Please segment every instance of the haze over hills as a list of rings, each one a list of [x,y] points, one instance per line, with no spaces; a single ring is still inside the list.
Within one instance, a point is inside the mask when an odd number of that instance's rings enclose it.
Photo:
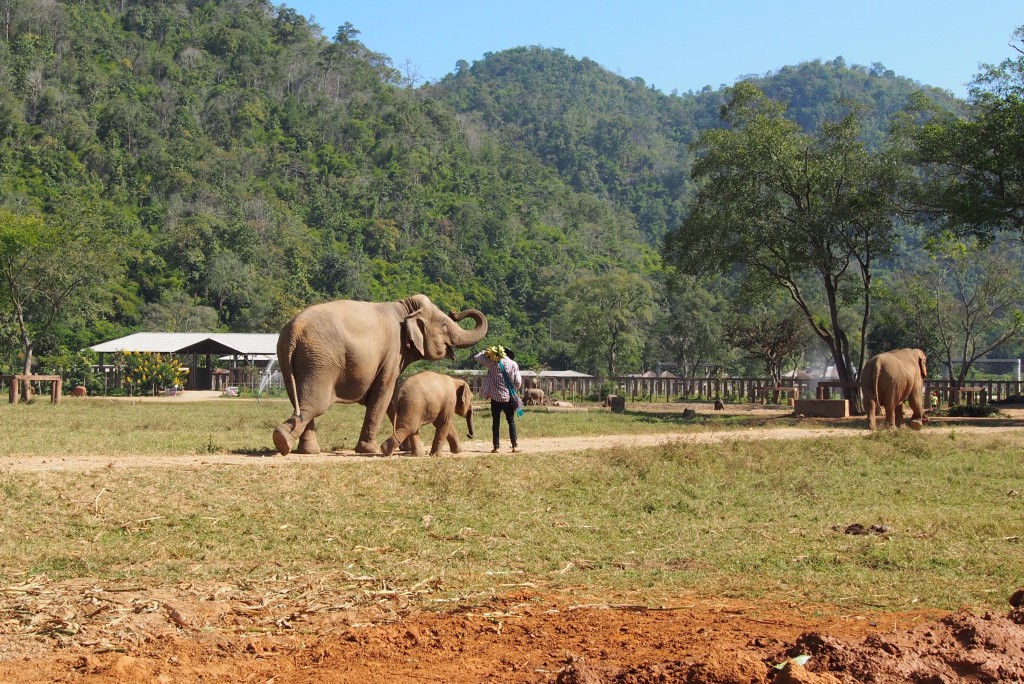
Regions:
[[[567,286],[582,276],[617,268],[641,275],[659,288],[663,273],[658,253],[664,234],[679,224],[692,194],[688,145],[700,131],[716,125],[725,94],[717,89],[671,96],[559,50],[525,47],[493,53],[426,87],[407,88],[389,59],[343,31],[332,41],[288,7],[229,0],[174,5],[28,0],[13,8],[8,34],[0,37],[0,198],[9,211],[32,211],[115,237],[126,269],[106,291],[112,296],[68,315],[40,341],[40,356],[60,354],[137,329],[211,329],[274,331],[295,312],[312,301],[336,298],[388,300],[423,291],[446,309],[477,307],[489,313],[495,339],[516,339],[529,365],[588,367],[559,323],[572,293]],[[792,65],[754,80],[771,96],[786,101],[800,125],[812,127],[839,112],[837,98],[857,99],[875,108],[866,136],[882,138],[889,118],[922,86],[882,68],[852,67],[839,60]],[[8,367],[16,367],[17,329],[8,321],[0,325]]]

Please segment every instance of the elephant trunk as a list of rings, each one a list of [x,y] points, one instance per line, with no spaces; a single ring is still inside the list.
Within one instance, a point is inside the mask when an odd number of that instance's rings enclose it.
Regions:
[[[473,439],[474,437],[473,412],[471,408],[466,416],[466,418],[468,429],[468,438]]]
[[[468,309],[461,312],[453,312],[449,314],[452,319],[457,322],[465,318],[471,318],[475,323],[475,327],[469,330],[458,327],[451,332],[452,344],[453,347],[463,348],[472,346],[482,341],[486,335],[488,330],[488,322],[483,313],[475,309]]]

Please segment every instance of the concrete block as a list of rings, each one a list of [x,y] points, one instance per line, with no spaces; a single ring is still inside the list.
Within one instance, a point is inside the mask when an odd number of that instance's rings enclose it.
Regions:
[[[797,416],[839,418],[844,418],[849,417],[849,401],[845,399],[838,400],[800,399],[794,401],[794,412]]]

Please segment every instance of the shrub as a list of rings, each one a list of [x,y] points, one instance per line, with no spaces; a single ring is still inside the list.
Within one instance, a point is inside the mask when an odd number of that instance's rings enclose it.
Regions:
[[[159,390],[175,386],[183,386],[188,371],[176,357],[165,357],[161,354],[148,352],[126,352],[120,360],[123,365],[123,376],[130,385],[142,389],[151,389],[154,394]]]
[[[951,407],[946,411],[946,415],[952,417],[995,417],[1003,415],[997,406],[989,404],[974,404],[970,405],[958,405]]]

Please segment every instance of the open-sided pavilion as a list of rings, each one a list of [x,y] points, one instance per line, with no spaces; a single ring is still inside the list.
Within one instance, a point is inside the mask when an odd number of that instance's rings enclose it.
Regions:
[[[224,390],[227,386],[240,384],[242,371],[250,372],[254,368],[267,365],[268,359],[276,358],[277,333],[160,333],[140,332],[89,347],[98,354],[98,370],[106,375],[112,372],[113,364],[108,363],[108,356],[121,352],[146,352],[173,355],[183,361],[189,368],[189,388],[204,390]],[[214,356],[231,359],[230,368],[215,370],[213,360]]]

